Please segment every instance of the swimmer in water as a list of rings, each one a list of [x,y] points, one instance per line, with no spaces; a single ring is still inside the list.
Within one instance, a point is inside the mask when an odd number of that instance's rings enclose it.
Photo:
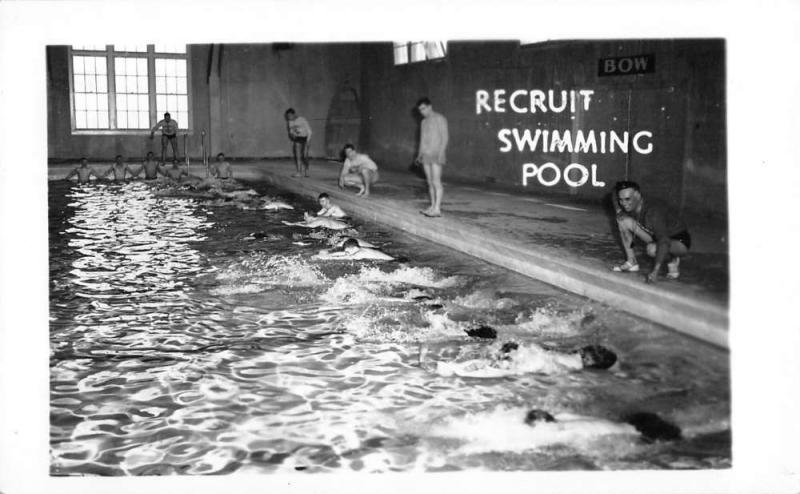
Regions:
[[[124,163],[122,155],[116,155],[115,159],[115,163],[107,170],[103,176],[103,178],[113,175],[112,180],[116,182],[119,181],[124,181],[126,177],[126,174],[130,174],[132,178],[136,175],[134,173],[126,163]]]
[[[185,169],[181,168],[179,163],[177,159],[174,159],[171,167],[164,169],[163,174],[168,178],[173,181],[178,183],[182,181],[183,177],[188,177],[189,175]]]
[[[312,257],[313,259],[328,260],[374,260],[389,261],[394,259],[394,258],[374,248],[360,246],[358,240],[352,238],[348,238],[343,242],[341,251],[331,252],[325,249],[321,250],[319,253]]]
[[[153,152],[148,152],[145,159],[142,163],[141,168],[135,173],[135,177],[144,172],[144,180],[153,180],[157,179],[159,174],[165,175],[164,174],[161,168],[162,164],[155,160]]]
[[[333,218],[323,217],[307,217],[303,222],[293,222],[283,221],[282,223],[289,226],[300,226],[310,228],[325,228],[335,230],[342,230],[348,228],[348,224]]]
[[[544,410],[538,409],[532,409],[525,415],[524,424],[533,427],[538,427],[542,424],[558,424],[557,427],[562,430],[593,427],[595,429],[602,428],[611,433],[630,433],[630,426],[647,442],[679,440],[682,436],[681,429],[675,425],[650,412],[637,412],[629,414],[623,417],[624,424],[600,419],[569,414],[559,414],[555,416]]]
[[[233,173],[231,165],[228,161],[226,161],[223,153],[219,153],[216,159],[217,159],[216,163],[212,164],[209,170],[212,177],[224,180],[233,179]]]
[[[80,165],[72,170],[65,178],[65,180],[69,180],[76,175],[78,179],[76,183],[82,184],[86,184],[90,183],[91,175],[98,179],[101,177],[92,168],[88,167],[88,161],[86,157],[82,157],[80,161]]]
[[[348,216],[339,206],[332,203],[328,194],[326,193],[321,193],[318,198],[318,202],[323,207],[317,212],[316,217],[343,218]],[[305,212],[304,216],[306,220],[312,217],[312,216]]]
[[[498,349],[495,345],[489,356],[460,362],[437,362],[434,372],[443,376],[453,376],[487,378],[533,373],[548,374],[555,374],[585,369],[608,369],[616,363],[617,357],[615,353],[606,347],[598,345],[589,345],[570,352],[555,351],[532,343],[522,346],[515,342],[504,342]],[[479,336],[475,330],[467,330],[467,335],[482,337],[496,337],[496,332],[491,335],[488,327],[481,327]],[[424,357],[425,348],[421,347],[419,360],[421,366],[425,366]]]

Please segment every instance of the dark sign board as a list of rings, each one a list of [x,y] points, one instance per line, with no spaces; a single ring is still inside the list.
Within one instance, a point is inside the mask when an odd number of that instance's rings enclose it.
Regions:
[[[614,76],[653,73],[655,70],[655,54],[644,54],[642,55],[634,55],[621,57],[605,58],[599,60],[598,71],[598,76]]]

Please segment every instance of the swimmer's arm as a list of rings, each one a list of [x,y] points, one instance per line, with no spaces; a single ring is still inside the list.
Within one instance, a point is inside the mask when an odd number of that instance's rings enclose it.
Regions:
[[[153,137],[156,130],[157,130],[165,124],[165,120],[162,119],[162,120],[157,123],[151,130],[151,137]]]
[[[74,168],[64,179],[65,180],[70,180],[70,179],[78,174],[78,168]]]

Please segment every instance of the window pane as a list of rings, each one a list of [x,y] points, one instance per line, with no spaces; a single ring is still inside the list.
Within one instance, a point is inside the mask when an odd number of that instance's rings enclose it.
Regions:
[[[141,93],[148,93],[148,81],[146,76],[141,76],[141,75],[137,77],[138,81],[138,92]]]
[[[176,80],[174,77],[170,77],[166,79],[167,85],[167,93],[171,94],[175,94],[176,92]]]
[[[167,98],[167,111],[176,111],[177,109],[177,97],[173,95],[168,95]]]
[[[117,94],[116,99],[116,104],[118,112],[127,110],[128,106],[127,105],[127,96],[123,94]]]
[[[95,59],[96,65],[96,73],[106,75],[107,73],[107,61],[105,57],[99,57]]]
[[[109,123],[108,112],[106,111],[101,111],[103,112],[98,112],[98,128],[107,128],[109,127]]]
[[[165,75],[165,59],[156,59],[155,64],[156,70],[156,74],[157,76],[161,76]]]
[[[138,110],[138,97],[135,95],[128,95],[127,98],[127,106],[128,110]]]
[[[444,42],[437,41],[433,42],[425,42],[424,45],[426,53],[427,58],[430,59],[443,58],[446,52],[446,48]]]
[[[188,128],[188,124],[189,120],[187,112],[178,112],[177,118],[180,125],[182,125],[182,128]]]
[[[137,84],[137,79],[135,75],[127,75],[126,78],[127,92],[130,93],[134,93],[136,92]]]
[[[149,122],[149,112],[145,111],[140,111],[139,114],[139,128],[145,128],[145,129],[150,127]]]
[[[97,98],[98,110],[99,110],[107,112],[108,110],[108,95],[106,94],[98,94]]]
[[[74,77],[74,91],[77,92],[85,92],[85,80],[84,76],[80,74],[76,74]]]
[[[187,91],[187,79],[185,78],[178,78],[177,81],[177,91],[175,91],[179,94],[188,94]]]
[[[82,93],[76,93],[75,96],[75,110],[78,111],[82,111],[86,109],[86,95]]]
[[[96,77],[96,82],[97,92],[100,93],[106,93],[108,92],[107,83],[107,75],[99,75],[97,76]]]
[[[138,128],[138,112],[129,112],[127,116],[128,116],[128,128]]]
[[[188,97],[184,96],[179,96],[178,99],[178,111],[181,112],[187,112],[188,102]]]
[[[166,109],[166,96],[164,95],[157,95],[156,99],[157,101],[157,112],[159,115],[158,119],[159,118],[160,120],[160,117]]]
[[[175,60],[165,60],[166,75],[169,76],[175,76],[176,74],[176,67]]]
[[[156,92],[159,93],[165,93],[166,91],[166,78],[164,77],[156,77]]]
[[[92,94],[91,94],[86,97],[86,109],[92,111],[96,111],[97,109],[97,99],[96,95]]]
[[[119,76],[119,75],[115,77],[116,85],[116,92],[119,93],[125,93],[127,87],[126,82],[126,78],[123,76]]]
[[[142,110],[147,111],[149,108],[149,96],[146,94],[142,94],[138,96],[138,106],[139,110]]]
[[[147,73],[147,59],[142,58],[138,58],[140,59],[137,59],[137,75],[146,75]]]
[[[96,80],[95,76],[85,76],[86,81],[86,86],[85,90],[90,93],[94,93],[97,91],[96,84]]]
[[[73,56],[73,73],[76,74],[83,74],[84,72],[84,60],[83,62],[84,57],[77,56]]]
[[[94,74],[95,72],[95,57],[85,57],[84,60],[84,69],[86,74]]]
[[[86,112],[84,111],[76,111],[76,128],[83,129],[87,128],[86,123]]]
[[[87,113],[87,128],[97,128],[98,124],[97,113],[94,111],[90,111],[88,112]]]
[[[425,60],[425,52],[424,47],[422,42],[415,42],[411,44],[411,61],[413,62]]]
[[[186,53],[186,45],[161,44],[155,44],[155,51],[161,53]]]
[[[137,64],[137,59],[133,58],[127,58],[125,59],[126,71],[126,75],[134,75],[136,74]]]
[[[123,129],[128,127],[127,112],[119,112],[118,110],[117,115],[117,127]]]
[[[187,67],[186,69],[187,62],[184,60],[176,60],[176,75],[180,77],[186,77]]]

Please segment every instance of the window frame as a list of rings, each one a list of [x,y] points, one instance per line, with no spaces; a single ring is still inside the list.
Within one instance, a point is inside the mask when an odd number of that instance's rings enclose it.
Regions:
[[[407,66],[424,63],[441,63],[447,60],[449,52],[449,40],[444,40],[432,41],[442,43],[443,53],[443,57],[431,58],[427,58],[427,52],[425,52],[425,58],[421,60],[413,60],[412,53],[412,47],[416,44],[423,44],[423,51],[424,49],[424,43],[431,41],[418,41],[392,41],[392,50],[393,66],[396,67]],[[395,50],[398,49],[400,44],[404,45],[407,62],[397,63],[395,59]]]
[[[152,128],[161,119],[157,112],[156,101],[157,90],[156,85],[155,62],[156,58],[173,59],[186,60],[187,96],[187,108],[188,122],[178,122],[181,126],[178,133],[194,135],[191,76],[192,72],[190,52],[190,45],[186,44],[186,53],[167,53],[155,51],[155,44],[147,44],[147,52],[116,51],[113,44],[105,45],[105,51],[73,49],[72,45],[68,45],[68,57],[70,116],[71,135],[149,135]],[[117,123],[116,98],[116,76],[115,58],[119,57],[130,58],[145,58],[147,62],[149,127],[145,129],[80,129],[76,128],[76,117],[73,60],[74,56],[106,57],[109,125],[115,127]]]

